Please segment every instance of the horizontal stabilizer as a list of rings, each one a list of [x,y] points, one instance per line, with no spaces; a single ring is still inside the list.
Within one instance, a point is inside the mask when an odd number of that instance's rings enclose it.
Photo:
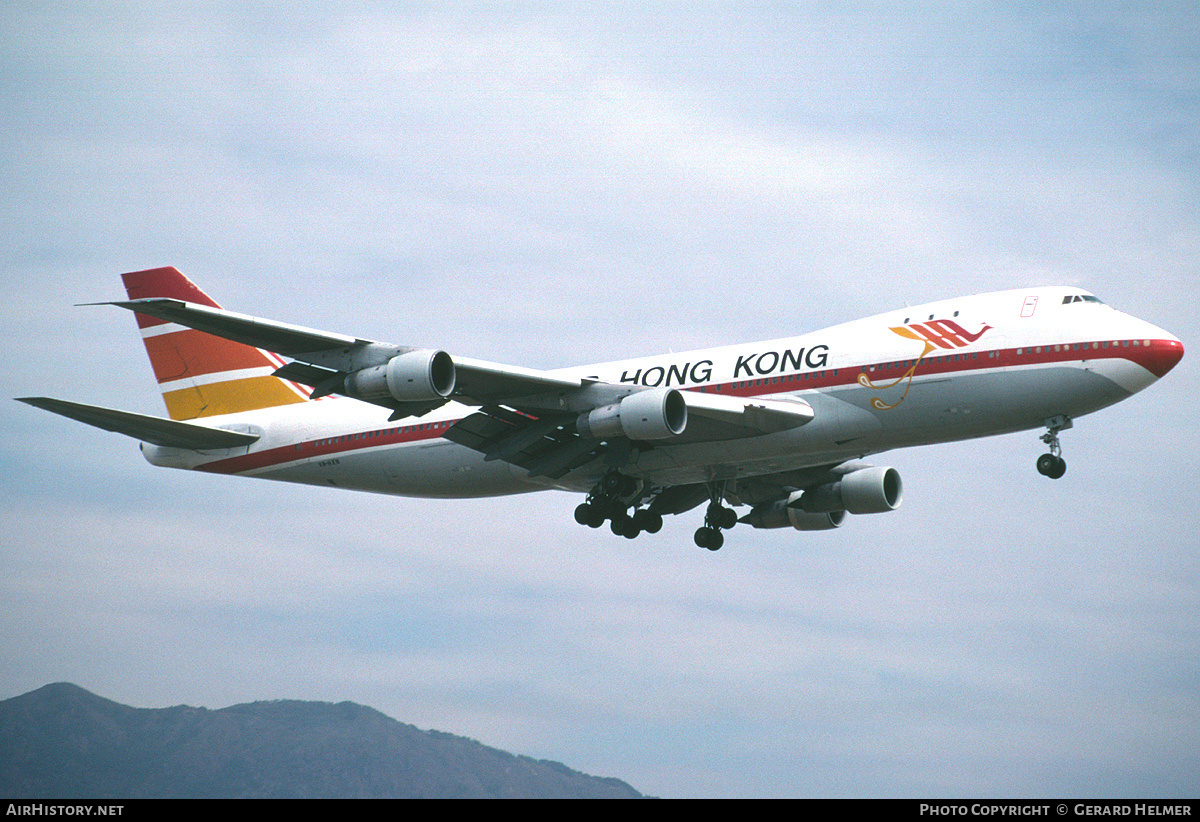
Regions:
[[[159,446],[197,450],[223,449],[249,445],[259,439],[259,435],[215,428],[207,426],[43,397],[16,398],[21,402],[106,430],[126,435],[139,440]]]

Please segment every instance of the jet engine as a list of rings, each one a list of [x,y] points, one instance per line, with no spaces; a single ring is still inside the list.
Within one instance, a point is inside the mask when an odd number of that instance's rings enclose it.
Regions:
[[[366,401],[393,400],[401,402],[427,401],[445,398],[453,392],[456,382],[456,368],[450,355],[441,350],[414,350],[391,358],[387,363],[348,374],[345,378],[345,395]]]
[[[888,467],[863,467],[848,472],[836,481],[805,490],[798,501],[798,507],[808,513],[824,513],[842,510],[857,514],[883,513],[895,510],[900,504],[902,496],[902,482],[898,470]]]
[[[623,436],[633,440],[648,440],[663,439],[682,434],[686,427],[688,416],[686,402],[677,389],[652,389],[628,395],[619,402],[581,414],[577,420],[577,428],[581,436],[599,438]]]
[[[756,528],[777,528],[790,526],[801,531],[829,530],[841,526],[847,513],[863,514],[889,512],[899,507],[902,495],[902,483],[898,470],[888,467],[873,467],[856,464],[841,467],[841,476],[834,481],[792,492],[788,497],[757,505],[741,520]]]
[[[846,514],[844,510],[828,512],[810,513],[793,506],[802,496],[804,492],[796,490],[789,497],[755,506],[750,513],[740,520],[754,527],[763,529],[790,527],[800,531],[809,531],[828,530],[840,527],[844,522]]]

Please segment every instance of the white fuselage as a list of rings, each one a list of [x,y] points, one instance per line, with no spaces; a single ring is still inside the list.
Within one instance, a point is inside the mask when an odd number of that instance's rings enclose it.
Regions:
[[[1076,287],[1047,287],[986,294],[906,308],[791,338],[564,369],[553,374],[642,387],[663,387],[736,397],[800,398],[815,411],[811,422],[781,432],[730,440],[673,444],[668,438],[639,453],[621,470],[657,486],[742,478],[840,462],[891,449],[1039,428],[1056,415],[1079,417],[1118,402],[1154,382],[1183,354],[1180,341],[1160,328],[1110,308]],[[154,464],[408,496],[480,497],[558,488],[588,491],[606,470],[598,460],[555,480],[528,477],[526,470],[443,439],[444,431],[474,410],[452,402],[423,417],[389,422],[387,409],[341,396],[210,419],[212,425],[262,434],[252,446],[207,453],[142,445],[145,456]]]

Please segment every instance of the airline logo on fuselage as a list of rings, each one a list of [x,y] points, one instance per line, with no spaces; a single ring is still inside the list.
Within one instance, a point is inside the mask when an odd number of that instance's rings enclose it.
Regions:
[[[903,337],[925,342],[927,346],[932,345],[946,349],[961,348],[977,340],[992,327],[985,324],[979,332],[972,334],[967,332],[963,327],[953,320],[933,320],[926,323],[915,323],[900,327],[893,327],[889,330]],[[925,355],[933,348],[927,347]]]
[[[963,327],[953,320],[932,320],[925,323],[915,323],[889,329],[894,333],[902,337],[923,343],[923,349],[910,368],[896,380],[885,384],[876,384],[866,371],[858,375],[857,382],[864,387],[879,391],[889,389],[905,382],[905,389],[899,399],[892,403],[888,403],[876,397],[870,400],[870,405],[877,410],[884,411],[894,409],[903,402],[912,386],[912,381],[917,369],[928,354],[938,348],[947,349],[963,348],[977,340],[992,327],[985,323],[979,331],[973,334],[966,331]]]
[[[825,368],[828,362],[829,349],[827,345],[819,344],[809,347],[761,351],[739,356],[735,360],[730,380],[748,379],[776,374]],[[671,386],[706,383],[713,379],[714,361],[709,358],[694,362],[676,363],[622,371],[620,382],[650,387]]]

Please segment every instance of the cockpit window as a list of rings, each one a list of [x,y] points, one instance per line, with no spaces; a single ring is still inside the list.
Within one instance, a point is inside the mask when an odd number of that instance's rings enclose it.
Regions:
[[[1062,299],[1062,304],[1067,304],[1083,302],[1102,304],[1104,303],[1097,297],[1090,295],[1067,295]]]

